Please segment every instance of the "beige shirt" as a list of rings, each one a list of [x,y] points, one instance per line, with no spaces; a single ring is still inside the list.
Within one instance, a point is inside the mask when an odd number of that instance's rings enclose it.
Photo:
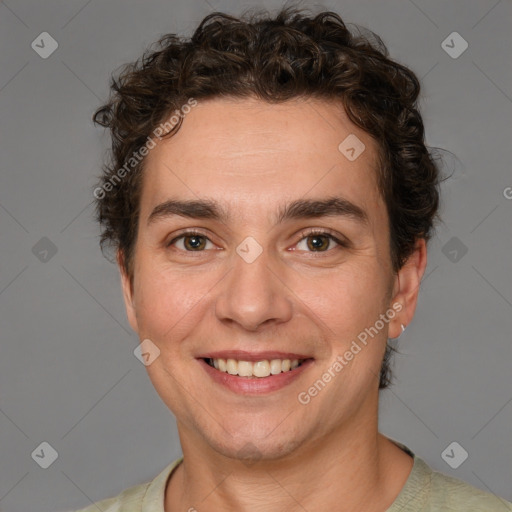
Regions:
[[[394,441],[398,445],[414,458],[412,470],[403,488],[391,506],[385,512],[512,512],[512,503],[486,492],[480,490],[462,481],[432,470],[423,460],[412,453],[407,447]],[[129,488],[115,497],[100,501],[86,508],[75,512],[96,512],[100,510],[104,512],[172,512],[164,510],[164,499],[166,484],[174,469],[183,461],[182,457],[169,465],[152,481]],[[190,511],[196,510],[191,506]]]

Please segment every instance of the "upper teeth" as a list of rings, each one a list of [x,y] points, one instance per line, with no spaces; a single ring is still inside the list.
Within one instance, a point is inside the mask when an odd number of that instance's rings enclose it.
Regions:
[[[263,360],[255,362],[245,361],[241,360],[216,358],[208,360],[216,369],[233,375],[237,375],[245,377],[266,377],[270,375],[274,375],[291,370],[299,366],[299,360],[297,359],[292,360],[288,359],[283,359]]]

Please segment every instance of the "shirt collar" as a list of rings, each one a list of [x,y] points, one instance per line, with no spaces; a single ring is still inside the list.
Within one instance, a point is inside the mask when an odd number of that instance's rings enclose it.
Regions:
[[[173,472],[179,464],[183,461],[183,456],[167,466],[153,481],[151,481],[145,493],[142,501],[141,512],[165,512],[164,508],[165,498],[165,492],[167,483]]]

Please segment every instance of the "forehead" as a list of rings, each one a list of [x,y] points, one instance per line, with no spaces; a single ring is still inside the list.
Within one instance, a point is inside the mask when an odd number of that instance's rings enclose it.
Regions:
[[[340,104],[321,100],[294,99],[281,104],[273,104],[253,99],[214,99],[200,102],[186,115],[179,131],[170,138],[160,140],[146,158],[144,169],[141,217],[148,216],[154,206],[173,197],[192,199],[217,198],[227,212],[248,220],[261,212],[269,210],[269,206],[308,197],[317,199],[329,196],[341,196],[366,209],[381,210],[384,206],[376,185],[377,146],[374,140],[350,121]]]

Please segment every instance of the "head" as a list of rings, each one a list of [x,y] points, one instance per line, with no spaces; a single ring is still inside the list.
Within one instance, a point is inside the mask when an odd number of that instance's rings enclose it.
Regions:
[[[375,396],[390,383],[390,338],[396,338],[414,314],[419,286],[426,264],[426,245],[432,234],[439,202],[439,171],[425,144],[423,123],[417,104],[420,87],[414,72],[390,59],[380,38],[351,33],[337,14],[330,12],[313,15],[287,8],[273,17],[264,13],[237,18],[216,12],[206,17],[189,40],[168,34],[137,61],[125,67],[111,82],[112,98],[95,113],[94,121],[112,130],[112,154],[95,191],[98,219],[102,227],[101,244],[114,248],[120,269],[128,318],[141,339],[151,339],[161,354],[147,369],[157,391],[185,427],[225,454],[233,454],[255,437],[262,440],[257,450],[274,456],[292,449],[277,425],[286,418],[296,444],[358,419],[359,411],[375,408]],[[216,351],[274,351],[308,356],[301,375],[280,391],[246,397],[211,383],[204,359]],[[324,381],[302,403],[295,398],[319,379]],[[220,440],[227,430],[231,440]]]

